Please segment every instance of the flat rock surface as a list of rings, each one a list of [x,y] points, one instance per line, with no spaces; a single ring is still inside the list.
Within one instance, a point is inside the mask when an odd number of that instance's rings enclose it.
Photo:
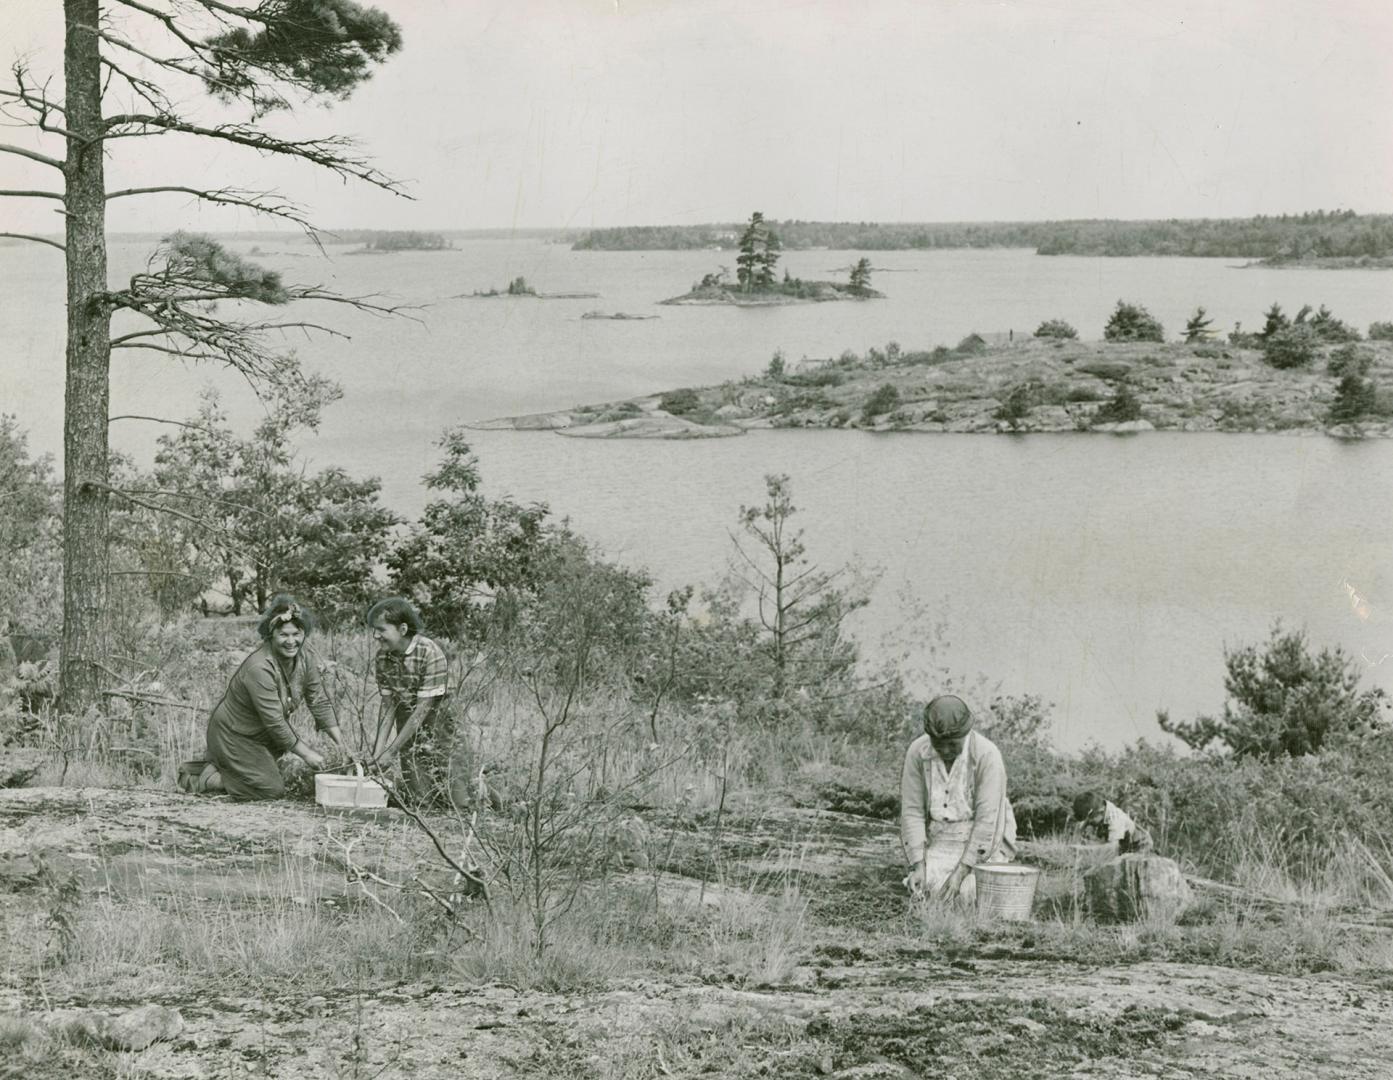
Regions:
[[[46,999],[42,985],[11,973],[0,979],[0,1011],[43,1027],[81,1008],[117,1018],[137,1007],[177,1008],[183,1028],[138,1052],[108,1051],[112,1075],[161,1078],[370,1076],[436,1078],[733,1076],[1053,1077],[1385,1078],[1393,1055],[1393,973],[1288,976],[1200,964],[1144,962],[1095,965],[1060,956],[958,956],[908,937],[838,930],[837,917],[889,918],[899,866],[895,827],[889,822],[815,809],[733,810],[720,840],[730,874],[799,874],[814,912],[823,911],[775,985],[715,972],[613,980],[603,991],[555,993],[453,979],[385,985],[291,987],[254,997],[221,987],[131,1000],[97,990],[81,1000]],[[245,870],[289,857],[306,860],[327,892],[349,888],[331,858],[349,838],[382,867],[428,858],[428,843],[395,813],[345,818],[288,801],[252,806],[150,790],[18,789],[0,792],[0,906],[8,937],[35,891],[31,884],[33,854],[110,892],[207,898],[214,914],[236,888],[256,891],[259,878]],[[670,903],[721,906],[757,902],[752,890],[698,881],[693,870],[710,835],[689,822],[653,815],[645,826],[674,859],[663,872],[630,871]],[[915,1049],[934,1023],[953,1054],[945,1061]]]

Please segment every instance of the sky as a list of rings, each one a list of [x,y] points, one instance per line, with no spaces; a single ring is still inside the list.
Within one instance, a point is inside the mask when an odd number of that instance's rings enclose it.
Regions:
[[[353,134],[382,170],[404,181],[410,200],[235,149],[169,136],[113,142],[108,174],[114,187],[158,183],[274,187],[302,204],[323,227],[462,229],[678,224],[744,220],[756,208],[777,219],[923,221],[1216,217],[1348,208],[1363,212],[1393,212],[1393,63],[1393,5],[1384,0],[975,0],[377,0],[402,26],[405,46],[353,98],[330,109],[311,104],[275,122],[282,134]],[[50,71],[61,87],[61,5],[55,0],[4,0],[0,58],[26,57],[35,75]],[[113,202],[112,230],[225,229],[267,227],[243,212],[201,210],[179,195]],[[51,202],[0,199],[0,229],[50,232],[58,228]],[[0,189],[49,183],[46,167],[0,153]],[[180,98],[207,119],[219,115],[188,85]],[[0,140],[37,147],[24,130],[7,129]]]

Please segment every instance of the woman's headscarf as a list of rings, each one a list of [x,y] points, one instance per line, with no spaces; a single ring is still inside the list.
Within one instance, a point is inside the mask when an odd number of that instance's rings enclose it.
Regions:
[[[947,740],[965,737],[972,729],[972,717],[967,705],[956,695],[940,695],[932,700],[924,709],[924,731],[933,739]]]

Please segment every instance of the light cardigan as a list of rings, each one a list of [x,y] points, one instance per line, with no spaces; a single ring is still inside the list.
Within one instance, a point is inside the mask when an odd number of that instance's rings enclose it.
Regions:
[[[1007,798],[1007,776],[1000,752],[990,740],[974,730],[967,737],[954,770],[964,769],[964,791],[972,810],[972,826],[963,849],[961,863],[969,868],[998,856],[1003,848],[1013,852],[1016,835],[1014,814]],[[928,735],[922,735],[911,743],[905,757],[901,786],[901,838],[908,864],[915,867],[923,860],[930,827],[930,792],[937,758]]]

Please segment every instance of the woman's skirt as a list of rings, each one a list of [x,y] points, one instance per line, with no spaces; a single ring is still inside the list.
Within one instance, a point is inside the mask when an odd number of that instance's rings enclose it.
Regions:
[[[207,731],[207,745],[208,757],[221,773],[223,790],[237,799],[256,800],[279,798],[285,794],[285,784],[277,763],[277,756],[262,743],[233,731],[222,721],[216,709],[210,718]]]

